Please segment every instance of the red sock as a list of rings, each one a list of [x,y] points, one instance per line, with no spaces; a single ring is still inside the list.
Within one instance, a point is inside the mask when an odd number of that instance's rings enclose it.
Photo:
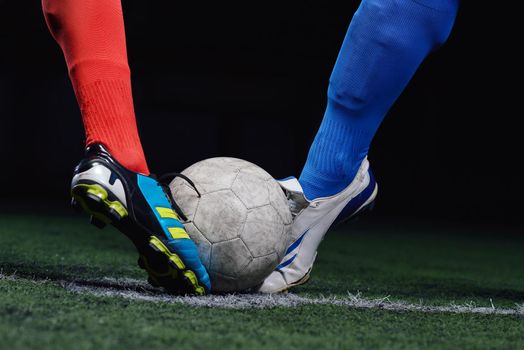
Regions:
[[[128,65],[122,9],[120,0],[42,0],[43,9],[49,29],[63,51],[69,71],[70,77],[81,112],[86,135],[86,146],[96,143],[102,143],[120,163],[131,170],[148,175],[149,173],[137,129],[131,89],[130,71]]]

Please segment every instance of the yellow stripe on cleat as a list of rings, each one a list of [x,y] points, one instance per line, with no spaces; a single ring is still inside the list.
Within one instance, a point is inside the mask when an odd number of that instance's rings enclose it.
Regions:
[[[156,209],[161,218],[170,218],[178,220],[180,220],[180,218],[174,210],[170,208],[161,207],[157,207],[154,209]]]
[[[177,227],[170,227],[172,228],[168,228],[168,230],[171,235],[173,239],[190,239],[189,235],[187,233],[183,228]]]

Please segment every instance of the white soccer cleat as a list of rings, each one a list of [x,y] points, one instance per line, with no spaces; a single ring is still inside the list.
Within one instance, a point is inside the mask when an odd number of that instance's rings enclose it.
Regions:
[[[276,293],[283,292],[294,286],[304,284],[309,278],[311,270],[317,254],[317,249],[325,234],[332,225],[349,219],[371,207],[376,197],[378,189],[377,184],[370,169],[368,161],[365,157],[353,181],[341,192],[332,196],[318,198],[310,201],[305,198],[301,185],[295,177],[287,178],[279,182],[288,197],[290,208],[294,217],[291,230],[292,243],[288,248],[282,261],[277,267],[265,280],[258,291],[262,293]]]

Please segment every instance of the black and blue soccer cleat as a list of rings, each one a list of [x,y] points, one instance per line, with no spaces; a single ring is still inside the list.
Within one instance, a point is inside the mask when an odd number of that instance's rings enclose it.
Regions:
[[[183,215],[172,198],[168,188],[150,176],[146,176],[129,170],[118,163],[102,145],[96,144],[87,148],[86,155],[75,168],[71,186],[72,204],[77,208],[82,209],[91,215],[91,222],[100,229],[111,223],[132,241],[139,253],[138,265],[146,270],[149,276],[148,281],[154,286],[164,287],[169,293],[202,295],[210,291],[211,283],[207,272],[200,260],[197,248],[186,232],[180,220]]]

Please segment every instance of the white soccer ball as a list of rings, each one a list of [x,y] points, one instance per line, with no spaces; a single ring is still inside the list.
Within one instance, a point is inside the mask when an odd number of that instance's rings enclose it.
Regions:
[[[182,178],[177,177],[170,184],[170,190],[175,200],[189,220],[183,223],[188,233],[197,245],[202,262],[210,274],[213,291],[218,292],[244,291],[257,286],[272,272],[281,260],[289,243],[289,234],[292,218],[285,195],[275,179],[262,168],[245,160],[228,157],[216,157],[200,161],[183,170],[181,173],[193,181],[201,196]]]

